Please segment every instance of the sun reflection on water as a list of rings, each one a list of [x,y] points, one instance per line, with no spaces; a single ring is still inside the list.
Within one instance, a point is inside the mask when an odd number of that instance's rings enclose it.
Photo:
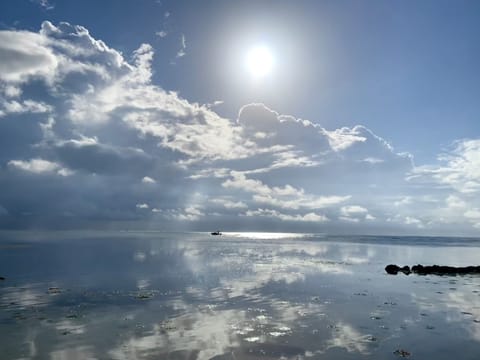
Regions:
[[[273,232],[223,232],[223,234],[229,236],[255,240],[253,239],[264,240],[287,239],[292,239],[305,238],[313,236],[313,234],[303,233],[295,233]]]

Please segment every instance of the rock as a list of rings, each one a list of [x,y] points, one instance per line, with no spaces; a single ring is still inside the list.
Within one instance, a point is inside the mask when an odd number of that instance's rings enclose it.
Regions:
[[[0,281],[6,280],[6,278],[2,276],[0,276]]]
[[[405,275],[409,275],[411,272],[409,266],[407,266],[399,267],[399,266],[392,264],[385,266],[385,270],[388,274],[395,275],[399,272],[403,272]]]
[[[395,275],[399,272],[403,272],[404,274],[408,275],[412,272],[419,275],[425,275],[429,274],[438,275],[449,275],[456,276],[454,275],[475,274],[480,274],[480,266],[455,267],[449,266],[442,266],[436,265],[428,266],[424,266],[420,264],[414,265],[411,269],[407,266],[400,267],[394,264],[390,264],[385,267],[385,271],[389,274]]]
[[[396,265],[392,264],[390,264],[385,267],[385,271],[389,274],[393,275],[397,275],[397,274],[400,269],[400,267]]]
[[[429,266],[424,266],[419,264],[412,267],[412,271],[420,275],[434,274],[435,275],[449,275],[476,274],[480,274],[480,266],[455,267],[451,266],[441,266],[437,265]]]

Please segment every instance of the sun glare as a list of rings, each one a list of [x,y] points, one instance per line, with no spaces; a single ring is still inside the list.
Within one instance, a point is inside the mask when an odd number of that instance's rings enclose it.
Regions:
[[[252,75],[256,78],[262,78],[270,74],[273,68],[274,64],[274,59],[270,49],[264,46],[258,46],[251,49],[250,50],[247,55],[246,62],[247,68],[251,75]]]

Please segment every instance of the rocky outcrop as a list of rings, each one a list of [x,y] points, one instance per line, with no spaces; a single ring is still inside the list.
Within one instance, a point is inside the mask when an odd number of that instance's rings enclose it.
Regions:
[[[476,274],[480,274],[480,266],[455,267],[451,266],[442,266],[436,265],[428,266],[424,266],[420,264],[412,266],[411,269],[407,266],[399,267],[398,265],[390,264],[385,267],[385,271],[389,274],[394,275],[398,274],[398,272],[402,272],[408,276],[412,272],[419,275],[426,275],[430,274],[437,275],[455,275]]]
[[[396,265],[390,264],[391,265],[387,265],[385,269],[388,274],[395,275],[399,272],[403,272],[404,274],[408,275],[412,272],[411,271],[409,267],[410,266],[406,266],[400,267]]]

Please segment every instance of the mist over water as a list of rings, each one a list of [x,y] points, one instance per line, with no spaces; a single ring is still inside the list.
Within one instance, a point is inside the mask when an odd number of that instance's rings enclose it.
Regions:
[[[403,352],[413,359],[475,359],[480,352],[480,278],[475,276],[451,277],[406,275],[388,276],[384,270],[386,264],[412,265],[417,263],[462,266],[479,264],[480,243],[478,239],[378,237],[333,237],[323,234],[224,233],[221,237],[198,233],[3,233],[0,242],[0,275],[6,278],[0,282],[0,346],[3,359],[319,359],[393,359]]]

